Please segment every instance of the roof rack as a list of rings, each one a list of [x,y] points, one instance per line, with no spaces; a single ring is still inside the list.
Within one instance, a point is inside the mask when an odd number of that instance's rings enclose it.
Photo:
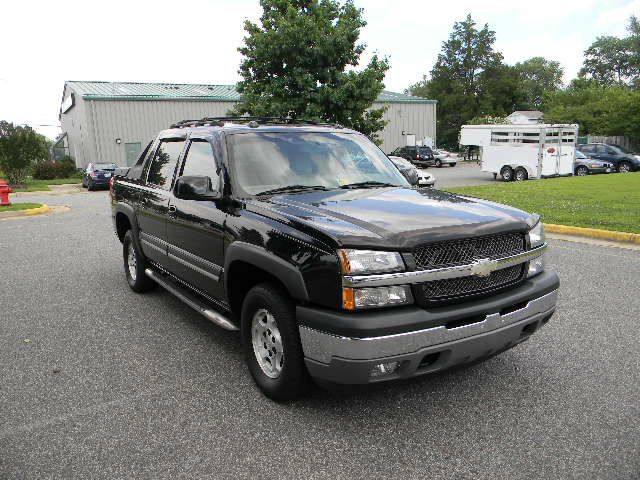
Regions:
[[[255,128],[262,124],[275,124],[298,125],[330,126],[336,128],[344,128],[336,123],[317,122],[312,120],[296,119],[289,117],[271,117],[249,116],[227,116],[225,117],[207,117],[197,120],[182,120],[171,125],[170,128],[180,128],[206,126],[224,126],[225,122],[243,123],[247,123],[249,127]]]

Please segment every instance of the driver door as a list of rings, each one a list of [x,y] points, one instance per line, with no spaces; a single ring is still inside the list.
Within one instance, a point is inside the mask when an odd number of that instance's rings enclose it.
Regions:
[[[224,293],[221,282],[224,261],[223,250],[223,238],[226,213],[219,208],[219,201],[206,200],[188,200],[177,198],[173,191],[169,199],[167,228],[168,248],[168,261],[171,266],[171,271],[184,281],[200,290],[216,300],[224,299]],[[191,138],[188,143],[186,153],[175,177],[196,175],[210,177],[213,188],[221,189],[219,167],[208,139],[200,138]]]

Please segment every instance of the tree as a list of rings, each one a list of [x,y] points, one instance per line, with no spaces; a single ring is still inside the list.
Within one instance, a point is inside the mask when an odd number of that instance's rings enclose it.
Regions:
[[[436,63],[430,73],[430,78],[424,77],[422,81],[409,87],[409,92],[414,95],[438,100],[438,143],[447,146],[457,146],[458,134],[461,126],[472,118],[484,115],[502,115],[508,112],[518,104],[517,91],[517,76],[512,68],[502,64],[502,54],[493,50],[496,35],[486,24],[480,29],[476,29],[476,24],[468,14],[464,21],[454,23],[453,30],[448,39],[444,42]]]
[[[586,51],[581,75],[591,78],[602,85],[623,85],[640,87],[640,21],[633,15],[629,20],[628,30],[629,36],[622,38],[611,36],[599,36]]]
[[[553,123],[576,123],[580,125],[580,132],[584,134],[607,135],[620,135],[627,136],[633,144],[640,145],[640,91],[630,89],[625,86],[616,85],[612,86],[601,85],[594,78],[588,79],[583,77],[574,80],[568,88],[562,91],[546,95],[543,101],[546,121]]]
[[[258,25],[246,20],[244,27],[248,35],[244,39],[245,45],[239,49],[243,56],[239,72],[243,79],[237,86],[242,98],[230,113],[240,115],[272,116],[322,120],[337,123],[360,131],[374,138],[387,122],[382,119],[384,109],[369,109],[384,87],[383,80],[389,66],[387,59],[374,55],[366,68],[355,71],[365,46],[357,43],[361,28],[367,24],[362,17],[362,10],[355,7],[351,0],[341,5],[337,0],[260,0],[263,12]]]
[[[13,184],[22,183],[34,162],[47,158],[48,154],[48,142],[45,137],[35,132],[31,127],[15,126],[11,123],[4,121],[0,121],[0,166],[9,183]]]
[[[519,78],[519,100],[521,103],[519,109],[526,110],[540,109],[542,104],[542,99],[545,92],[557,92],[562,86],[563,69],[558,61],[548,60],[543,57],[534,57],[524,61],[516,63],[513,68],[514,68]]]

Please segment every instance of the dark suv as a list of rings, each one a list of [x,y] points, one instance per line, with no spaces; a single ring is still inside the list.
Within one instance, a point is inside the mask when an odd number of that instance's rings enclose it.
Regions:
[[[405,158],[412,163],[419,166],[431,166],[435,165],[435,157],[431,148],[427,146],[404,146],[396,149],[388,155]]]
[[[589,143],[591,144],[578,145],[577,149],[589,157],[606,162],[612,163],[617,171],[623,173],[631,172],[640,170],[640,156],[631,153],[618,146],[610,145],[602,143]]]
[[[526,340],[554,314],[559,284],[558,275],[544,269],[543,256],[546,246],[540,217],[498,204],[437,191],[412,188],[381,150],[362,134],[339,126],[243,118],[211,118],[181,122],[160,133],[126,174],[117,176],[110,191],[115,232],[122,243],[125,277],[132,290],[142,293],[158,283],[205,317],[225,329],[240,330],[247,365],[258,386],[272,399],[288,399],[300,395],[314,379],[321,382],[361,384],[416,376],[491,357]]]

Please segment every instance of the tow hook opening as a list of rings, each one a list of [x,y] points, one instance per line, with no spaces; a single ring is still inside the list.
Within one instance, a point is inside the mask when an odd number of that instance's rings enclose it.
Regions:
[[[436,363],[438,360],[442,352],[437,352],[435,353],[427,354],[421,361],[418,367],[419,368],[425,368],[430,366]]]
[[[530,323],[523,327],[521,334],[521,338],[529,336],[533,334],[537,328],[538,323],[539,322],[535,321]]]

